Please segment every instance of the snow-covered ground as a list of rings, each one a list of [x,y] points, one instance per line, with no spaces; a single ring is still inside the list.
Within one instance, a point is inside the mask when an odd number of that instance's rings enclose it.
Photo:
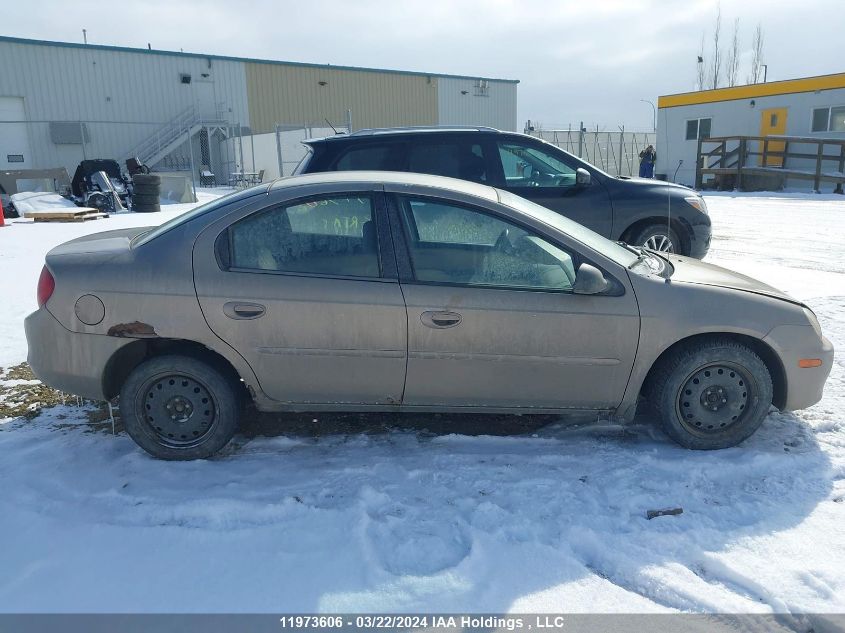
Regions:
[[[648,425],[568,429],[554,423],[519,435],[497,436],[499,421],[489,421],[491,435],[447,432],[468,427],[459,420],[431,416],[433,433],[417,418],[413,430],[363,421],[326,434],[308,419],[285,437],[242,437],[219,459],[172,464],[151,459],[126,436],[91,429],[84,409],[57,405],[33,419],[0,420],[0,611],[102,612],[465,611],[646,612],[845,612],[845,362],[840,351],[821,404],[795,414],[771,414],[757,434],[738,448],[707,453],[682,450]],[[716,236],[708,260],[753,275],[808,302],[839,351],[845,349],[845,199],[830,195],[708,195]],[[163,221],[186,208],[173,206],[155,215],[129,215],[83,224],[14,224],[0,231],[3,315],[0,325],[0,367],[25,360],[22,318],[35,307],[35,286],[45,252],[57,243],[88,232]],[[647,509],[683,507],[682,515],[646,519]]]

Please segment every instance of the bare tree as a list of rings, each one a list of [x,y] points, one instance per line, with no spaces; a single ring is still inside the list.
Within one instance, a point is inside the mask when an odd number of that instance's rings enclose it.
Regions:
[[[713,44],[712,59],[710,75],[710,88],[714,89],[719,87],[722,62],[722,52],[720,48],[721,14],[721,5],[717,5],[717,13],[713,35]]]
[[[705,68],[705,33],[702,31],[701,41],[697,58],[696,79],[696,90],[705,90],[705,77],[706,73]]]
[[[740,43],[739,34],[739,19],[737,18],[734,23],[733,33],[730,48],[729,48],[725,64],[726,79],[728,87],[737,85],[739,66]]]
[[[746,82],[750,84],[758,83],[762,70],[764,37],[761,22],[756,27],[753,39],[752,50],[751,71]]]

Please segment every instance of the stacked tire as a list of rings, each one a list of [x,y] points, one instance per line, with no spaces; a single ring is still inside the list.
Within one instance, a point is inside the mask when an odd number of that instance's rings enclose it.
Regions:
[[[156,212],[160,211],[160,196],[161,180],[158,174],[135,174],[132,179],[133,184],[132,203],[132,210],[135,212]]]

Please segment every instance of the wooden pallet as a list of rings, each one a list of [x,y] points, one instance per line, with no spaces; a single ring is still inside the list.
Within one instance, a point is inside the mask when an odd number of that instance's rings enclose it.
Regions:
[[[76,209],[65,209],[50,211],[32,211],[24,213],[24,217],[32,219],[36,222],[80,222],[104,218],[108,218],[109,214],[98,211],[96,208],[87,208],[83,207]]]

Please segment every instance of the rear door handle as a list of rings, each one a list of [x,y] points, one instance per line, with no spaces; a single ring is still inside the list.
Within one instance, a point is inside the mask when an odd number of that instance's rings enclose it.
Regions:
[[[224,314],[229,318],[243,320],[255,319],[264,315],[266,310],[265,306],[255,303],[233,302],[229,302],[223,305]]]
[[[446,311],[427,311],[422,313],[420,317],[421,321],[425,326],[437,329],[444,329],[453,327],[459,325],[462,320],[462,316],[456,312]]]

